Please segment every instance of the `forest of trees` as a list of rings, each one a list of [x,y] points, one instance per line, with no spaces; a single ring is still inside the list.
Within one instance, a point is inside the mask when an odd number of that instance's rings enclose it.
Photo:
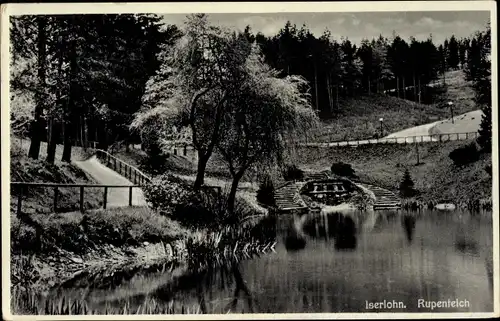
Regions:
[[[491,32],[489,23],[485,31],[476,33],[470,42],[470,45],[467,57],[467,63],[465,66],[465,72],[467,80],[472,81],[475,94],[475,103],[483,112],[481,123],[479,131],[478,143],[484,152],[491,152],[492,148],[492,118],[491,73]]]
[[[162,28],[159,17],[152,15],[94,15],[46,16],[41,15],[11,18],[11,125],[14,130],[28,132],[31,139],[29,157],[39,158],[40,140],[49,142],[47,161],[53,163],[56,144],[64,143],[63,161],[71,161],[71,146],[75,144],[85,147],[88,141],[98,141],[103,149],[111,142],[133,139],[128,128],[135,112],[139,110],[146,82],[159,66],[157,56],[161,44],[175,41],[178,30],[174,27]]]
[[[119,15],[23,16],[11,18],[11,129],[17,134],[27,133],[31,140],[29,157],[40,158],[40,141],[47,141],[49,145],[46,161],[54,162],[55,144],[64,144],[63,161],[71,161],[71,146],[77,144],[85,147],[88,141],[98,141],[101,148],[120,141],[127,143],[140,142],[140,137],[129,129],[136,112],[140,110],[147,83],[162,65],[161,48],[170,47],[182,36],[182,31],[176,25],[163,25],[159,16],[140,14]],[[260,33],[255,33],[248,27],[238,35],[258,44],[267,64],[279,71],[278,77],[296,75],[304,77],[310,85],[310,103],[321,117],[329,117],[340,112],[342,100],[361,95],[380,94],[392,89],[399,98],[419,100],[420,92],[426,90],[426,85],[443,77],[446,71],[463,68],[476,87],[478,104],[491,108],[491,96],[485,96],[485,69],[491,68],[484,61],[485,51],[489,45],[489,33],[480,33],[470,38],[458,39],[453,35],[437,47],[430,36],[427,40],[403,39],[394,33],[391,38],[380,36],[374,39],[365,39],[358,46],[345,37],[335,41],[330,30],[318,38],[305,26],[299,28],[288,22],[275,36],[267,37]]]

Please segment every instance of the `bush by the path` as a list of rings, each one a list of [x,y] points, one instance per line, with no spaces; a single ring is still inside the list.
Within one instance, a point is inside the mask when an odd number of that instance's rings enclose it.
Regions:
[[[479,159],[479,151],[475,142],[472,142],[466,145],[455,149],[448,154],[450,158],[456,166],[463,166],[474,162]]]
[[[332,174],[339,176],[351,178],[357,178],[357,176],[351,164],[347,164],[342,162],[336,162],[332,164],[331,169]]]
[[[167,174],[157,177],[143,188],[146,199],[154,209],[187,227],[192,228],[201,228],[216,229],[221,226],[237,224],[240,218],[248,214],[250,207],[243,199],[238,198],[235,206],[235,210],[231,213],[227,208],[226,195],[220,194],[214,189],[210,188],[204,188],[199,191],[193,191],[191,183],[172,175]]]
[[[272,206],[273,206],[275,202],[274,197],[275,188],[272,180],[270,176],[269,175],[265,175],[260,183],[259,188],[257,192],[257,201],[265,205]]]
[[[285,181],[289,181],[298,180],[298,181],[303,180],[304,176],[304,171],[299,168],[296,165],[292,164],[291,165],[287,165],[283,170],[282,174]]]

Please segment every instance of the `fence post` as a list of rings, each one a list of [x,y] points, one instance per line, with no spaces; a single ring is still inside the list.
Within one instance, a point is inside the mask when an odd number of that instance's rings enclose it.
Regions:
[[[56,213],[57,209],[58,192],[59,192],[57,185],[54,189],[54,204],[53,202],[54,213]]]
[[[468,138],[469,134],[469,133],[467,131],[466,136],[466,141],[469,137]]]
[[[457,133],[457,141],[461,140],[459,138],[459,133]]]
[[[103,209],[106,209],[107,204],[107,200],[108,188],[107,186],[104,187],[103,202]]]
[[[82,186],[80,186],[80,212],[83,213],[84,213],[84,187]]]
[[[129,206],[132,206],[132,192],[133,188],[132,185],[129,189]]]

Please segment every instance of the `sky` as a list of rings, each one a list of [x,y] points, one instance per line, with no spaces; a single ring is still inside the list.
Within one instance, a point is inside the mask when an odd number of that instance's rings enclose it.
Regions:
[[[363,38],[373,39],[381,34],[386,37],[391,38],[394,31],[407,41],[411,35],[420,40],[427,39],[431,33],[435,44],[439,44],[453,34],[458,38],[467,37],[485,28],[490,16],[490,11],[429,11],[425,12],[355,12],[351,13],[341,12],[297,13],[252,13],[248,14],[238,13],[227,14],[213,13],[209,14],[209,20],[215,24],[242,31],[249,24],[254,33],[261,32],[267,36],[275,35],[285,24],[289,20],[299,28],[304,24],[317,36],[321,36],[326,28],[330,30],[333,38],[339,40],[343,37],[350,39],[354,43],[360,43]],[[181,26],[186,18],[186,14],[170,14],[164,16],[164,22],[168,24],[175,24]]]

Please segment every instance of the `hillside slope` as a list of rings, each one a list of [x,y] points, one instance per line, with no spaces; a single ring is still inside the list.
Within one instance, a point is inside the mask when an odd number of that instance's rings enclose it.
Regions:
[[[340,113],[331,119],[322,121],[320,128],[313,133],[314,140],[323,142],[330,141],[360,140],[382,135],[384,136],[404,129],[445,119],[450,118],[450,111],[446,103],[452,100],[455,115],[463,114],[477,109],[473,100],[474,94],[471,83],[465,80],[464,71],[451,71],[446,74],[446,91],[434,99],[435,103],[430,105],[419,104],[412,101],[386,95],[378,94],[367,95],[349,99],[342,101],[339,108]],[[383,118],[382,133],[379,118]]]
[[[72,183],[81,183],[96,184],[95,180],[73,164],[62,163],[60,160],[62,153],[62,146],[57,146],[55,164],[49,164],[44,161],[46,154],[46,143],[42,143],[40,156],[40,160],[34,160],[27,157],[30,142],[27,140],[22,140],[12,135],[10,142],[10,149],[11,153],[10,162],[10,181],[15,182],[38,182],[71,184]],[[54,188],[39,188],[31,187],[23,193],[22,210],[26,213],[53,213]],[[67,212],[79,209],[79,188],[59,188],[57,212]],[[85,208],[95,208],[100,206],[102,201],[102,189],[97,189],[89,188],[85,190]],[[16,187],[11,187],[11,213],[15,213],[19,191]],[[78,148],[74,148],[74,158],[79,159],[83,158],[83,152]]]
[[[318,171],[328,170],[333,162],[343,162],[351,164],[361,181],[384,187],[398,193],[398,186],[403,177],[404,169],[408,168],[417,189],[421,192],[420,199],[427,201],[432,200],[452,199],[457,202],[464,202],[477,199],[490,199],[492,194],[492,178],[485,169],[487,165],[492,165],[491,154],[482,154],[479,160],[462,168],[456,167],[448,156],[451,151],[460,146],[467,144],[467,142],[456,141],[445,143],[434,143],[418,144],[419,165],[417,165],[417,153],[415,145],[392,144],[364,145],[357,147],[351,147],[323,149],[318,149],[311,153],[310,149],[303,149],[298,151],[297,159],[301,168]]]

